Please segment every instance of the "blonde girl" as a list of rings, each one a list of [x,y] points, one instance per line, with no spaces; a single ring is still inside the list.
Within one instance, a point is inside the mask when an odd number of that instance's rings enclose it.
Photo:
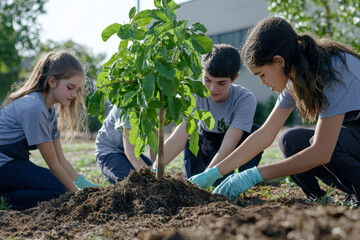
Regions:
[[[6,98],[0,110],[0,194],[13,209],[21,210],[35,206],[39,202],[56,198],[67,191],[74,192],[84,187],[95,185],[88,181],[74,169],[64,156],[61,145],[59,132],[72,135],[77,128],[79,121],[79,105],[84,105],[82,88],[85,76],[83,68],[79,60],[67,51],[60,50],[50,52],[40,59],[26,82]],[[38,148],[49,169],[38,166],[29,161],[29,151]],[[58,119],[54,103],[60,104],[59,118]]]

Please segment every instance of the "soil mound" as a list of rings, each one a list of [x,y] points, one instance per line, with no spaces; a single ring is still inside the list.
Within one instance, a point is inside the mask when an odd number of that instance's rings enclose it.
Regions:
[[[125,180],[114,185],[103,188],[86,188],[75,193],[67,193],[55,200],[41,203],[36,207],[23,211],[0,211],[0,239],[12,238],[17,239],[142,239],[146,240],[165,239],[313,239],[359,239],[360,233],[360,209],[353,209],[341,206],[316,206],[305,201],[304,196],[299,188],[283,185],[253,188],[252,192],[240,196],[235,202],[221,195],[214,195],[193,185],[187,181],[167,176],[159,181],[149,170],[143,169],[138,172],[132,172]]]

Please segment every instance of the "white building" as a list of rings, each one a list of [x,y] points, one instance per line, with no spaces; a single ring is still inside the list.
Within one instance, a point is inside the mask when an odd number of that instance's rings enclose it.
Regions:
[[[198,22],[204,25],[209,30],[205,33],[212,39],[214,43],[227,43],[232,45],[240,50],[247,31],[259,21],[269,16],[269,12],[267,10],[267,0],[193,0],[181,4],[181,6],[178,10],[178,19],[185,19],[189,20],[189,25]],[[242,67],[240,73],[237,83],[247,88],[254,93],[259,103],[268,101],[272,93],[266,86],[262,86],[258,77],[253,76],[246,68]]]

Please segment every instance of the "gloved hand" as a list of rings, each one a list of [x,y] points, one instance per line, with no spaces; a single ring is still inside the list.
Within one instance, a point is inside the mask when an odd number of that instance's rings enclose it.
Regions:
[[[252,168],[236,174],[234,174],[228,177],[218,186],[214,189],[213,193],[220,194],[222,194],[234,200],[243,192],[247,190],[257,184],[263,181],[264,181],[257,168],[258,167],[254,167]]]
[[[150,171],[154,173],[157,173],[157,169],[155,168],[151,168],[151,170]]]
[[[79,175],[75,182],[74,182],[76,186],[80,189],[83,189],[85,187],[98,187],[101,185],[91,183],[90,181],[86,180],[84,176],[80,174]]]
[[[197,184],[200,188],[207,189],[209,189],[214,184],[216,180],[222,177],[222,176],[218,170],[217,166],[208,169],[202,173],[192,176],[189,180],[193,183]]]

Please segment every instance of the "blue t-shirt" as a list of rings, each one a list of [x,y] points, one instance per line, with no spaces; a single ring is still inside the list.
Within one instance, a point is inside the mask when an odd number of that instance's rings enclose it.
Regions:
[[[203,98],[194,95],[197,103],[195,109],[202,109],[210,111],[215,121],[215,126],[210,132],[219,133],[225,133],[228,128],[234,128],[242,130],[246,132],[250,133],[253,123],[253,118],[255,113],[256,107],[256,99],[253,93],[247,89],[239,85],[233,84],[230,87],[229,97],[226,101],[219,103],[212,100],[211,97]],[[205,131],[209,132],[209,131],[206,125],[203,121],[198,121],[199,128]]]
[[[344,83],[334,82],[329,86],[324,86],[324,94],[328,101],[328,107],[323,106],[318,118],[324,118],[340,114],[345,113],[345,117],[344,122],[352,121],[360,118],[360,60],[350,54],[344,54],[349,71],[339,58],[333,58],[333,66],[341,75],[337,77]],[[276,106],[280,108],[288,108],[295,107],[296,104],[294,99],[287,89],[286,89],[279,95]]]
[[[26,139],[29,146],[35,146],[38,144],[45,142],[50,142],[54,139],[59,139],[60,137],[57,127],[57,116],[55,106],[52,106],[48,111],[43,95],[39,92],[33,92],[8,104],[0,110],[0,145],[8,145]],[[0,152],[0,166],[13,159]]]

